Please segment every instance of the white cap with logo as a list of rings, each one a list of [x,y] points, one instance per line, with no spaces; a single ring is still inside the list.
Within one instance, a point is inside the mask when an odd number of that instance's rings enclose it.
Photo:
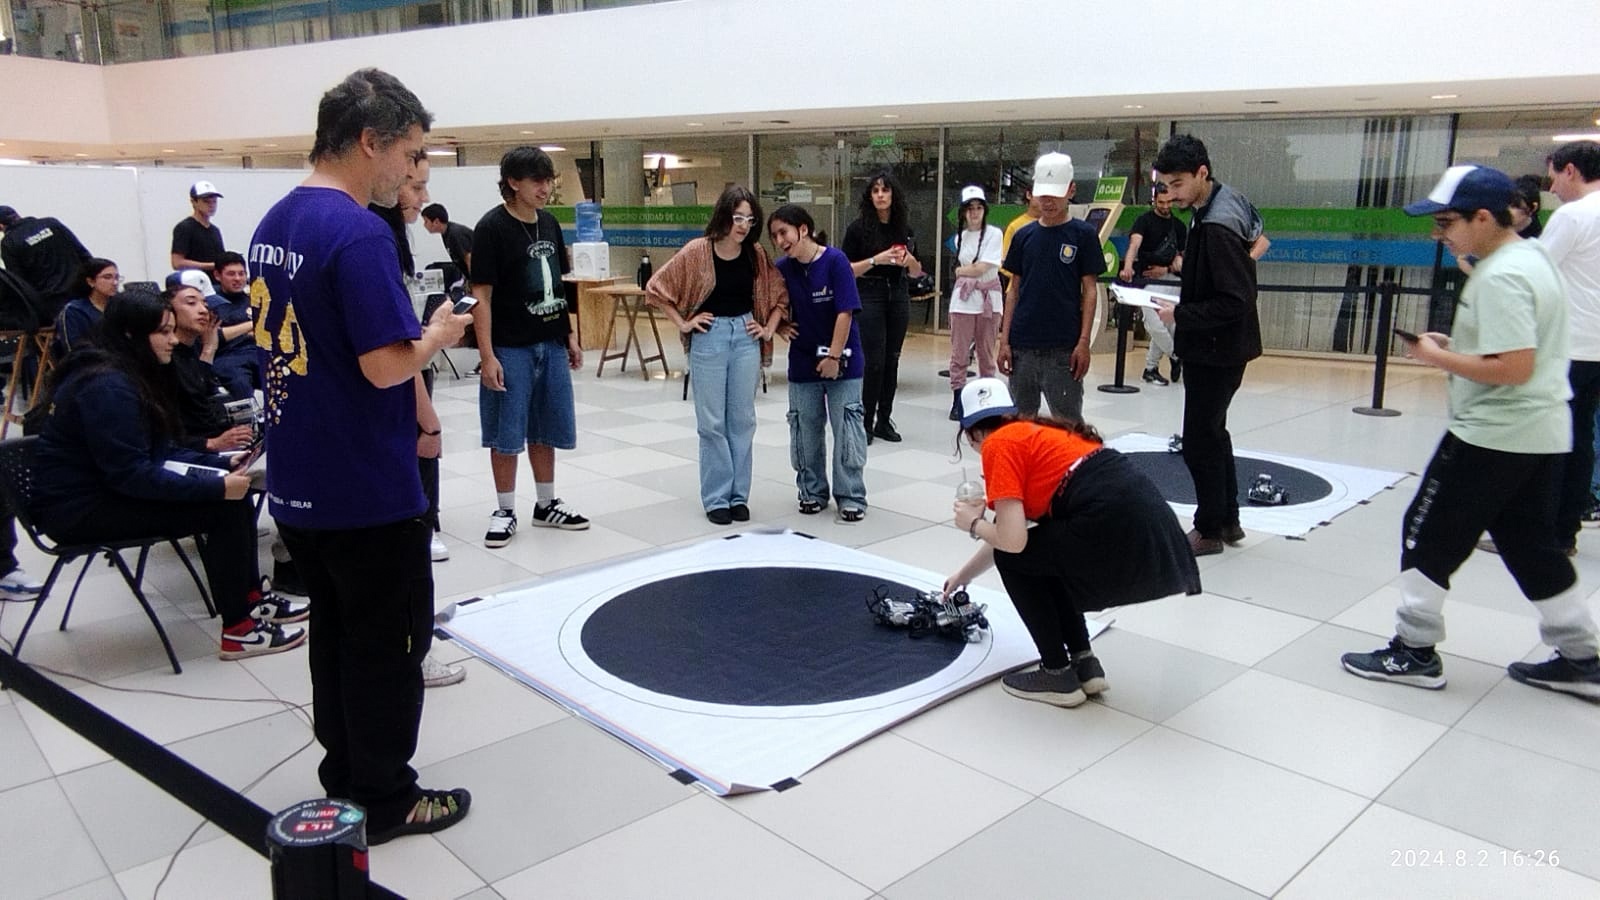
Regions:
[[[1075,172],[1071,157],[1066,154],[1054,152],[1044,154],[1037,159],[1034,169],[1032,194],[1038,196],[1066,198],[1075,176]]]
[[[196,199],[212,197],[223,197],[224,195],[218,190],[214,184],[208,181],[203,180],[195,182],[191,187],[190,192],[191,199]]]

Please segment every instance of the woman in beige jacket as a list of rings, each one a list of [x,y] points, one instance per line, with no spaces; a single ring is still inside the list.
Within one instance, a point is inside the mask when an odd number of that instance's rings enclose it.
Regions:
[[[748,520],[755,424],[755,397],[764,342],[770,341],[789,304],[785,286],[758,240],[762,212],[756,197],[744,187],[730,186],[719,198],[703,237],[692,240],[652,277],[647,286],[647,300],[671,319],[686,342],[690,382],[693,387],[699,444],[701,502],[709,520],[719,526]]]

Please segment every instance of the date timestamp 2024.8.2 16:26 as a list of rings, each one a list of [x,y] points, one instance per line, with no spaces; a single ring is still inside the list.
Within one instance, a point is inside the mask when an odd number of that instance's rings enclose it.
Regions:
[[[1499,867],[1522,868],[1548,868],[1560,866],[1559,851],[1542,849],[1528,850],[1516,850],[1500,848],[1484,848],[1472,850],[1414,849],[1392,849],[1388,850],[1390,867],[1403,868],[1476,868]]]

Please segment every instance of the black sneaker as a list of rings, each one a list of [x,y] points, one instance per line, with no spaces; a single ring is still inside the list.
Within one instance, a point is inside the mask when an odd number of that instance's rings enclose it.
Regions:
[[[747,504],[740,503],[732,505],[729,510],[734,522],[746,522],[750,520],[751,516],[749,508]]]
[[[492,513],[489,525],[485,535],[484,542],[486,547],[493,548],[503,547],[508,544],[517,530],[518,520],[513,510],[507,509],[497,509]]]
[[[890,419],[886,418],[877,421],[871,435],[888,442],[895,443],[901,442],[903,439],[894,426]]]
[[[309,606],[304,604],[296,605],[287,599],[275,593],[270,579],[262,578],[260,594],[251,604],[250,616],[257,621],[284,624],[299,622],[309,618]]]
[[[1160,374],[1157,368],[1152,367],[1145,370],[1142,375],[1142,381],[1159,386],[1167,386],[1170,382]]]
[[[1170,382],[1176,384],[1181,380],[1182,364],[1179,359],[1174,357],[1170,359]]]
[[[561,500],[559,498],[536,505],[530,521],[534,526],[555,528],[566,530],[587,530],[590,526],[589,520],[565,506]]]
[[[1073,659],[1073,671],[1084,693],[1088,695],[1097,695],[1109,689],[1104,670],[1099,660],[1095,656]]]
[[[717,525],[730,525],[734,520],[733,515],[728,507],[719,508],[706,510],[705,515],[710,522]]]
[[[1363,678],[1409,685],[1432,690],[1442,689],[1447,685],[1442,670],[1442,660],[1434,650],[1411,648],[1395,636],[1386,648],[1367,653],[1346,653],[1341,656],[1341,663],[1346,670]]]
[[[963,413],[961,397],[961,390],[958,389],[954,391],[954,397],[951,409],[948,417],[950,421],[959,421],[963,418]]]
[[[1041,668],[1007,674],[1002,679],[1002,687],[1007,693],[1020,698],[1070,708],[1083,704],[1088,698],[1072,668],[1068,667],[1058,671],[1051,671]]]
[[[1543,663],[1514,662],[1507,667],[1509,676],[1519,682],[1544,689],[1566,693],[1594,700],[1600,700],[1600,657],[1584,660],[1569,660],[1558,652]]]

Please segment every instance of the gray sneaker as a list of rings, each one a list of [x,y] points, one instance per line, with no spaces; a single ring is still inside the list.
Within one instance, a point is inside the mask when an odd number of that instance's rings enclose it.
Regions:
[[[1072,669],[1084,693],[1088,695],[1097,695],[1109,689],[1104,670],[1099,660],[1094,655],[1082,658],[1074,659]]]
[[[1002,687],[1007,693],[1020,698],[1070,708],[1083,704],[1087,697],[1076,675],[1071,667],[1055,671],[1042,668],[1006,674],[1002,679]]]

